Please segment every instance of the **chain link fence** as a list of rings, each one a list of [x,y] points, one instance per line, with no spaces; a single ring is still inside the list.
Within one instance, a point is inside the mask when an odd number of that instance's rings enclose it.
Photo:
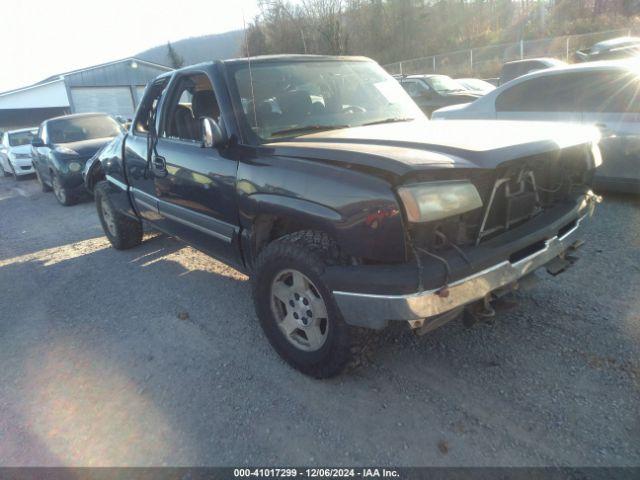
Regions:
[[[620,29],[586,34],[563,36],[534,40],[523,41],[462,50],[426,57],[411,59],[385,65],[383,66],[390,74],[402,74],[406,75],[436,73],[445,74],[454,77],[471,77],[488,78],[497,77],[503,64],[509,61],[529,58],[544,57],[552,57],[561,59],[570,63],[574,61],[574,55],[577,50],[589,47],[601,41],[622,36],[632,35],[632,31],[628,29]]]

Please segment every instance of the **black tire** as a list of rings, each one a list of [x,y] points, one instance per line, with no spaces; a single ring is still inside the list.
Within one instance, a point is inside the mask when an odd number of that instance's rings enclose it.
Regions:
[[[141,244],[143,235],[143,230],[141,222],[125,215],[118,210],[111,200],[108,194],[109,184],[105,181],[101,181],[95,186],[94,191],[97,212],[102,226],[106,236],[114,248],[120,250],[130,249]]]
[[[347,365],[351,359],[351,328],[344,321],[331,292],[324,283],[321,276],[327,265],[341,263],[339,248],[325,233],[310,231],[301,231],[283,237],[266,246],[257,258],[255,271],[252,280],[254,304],[261,326],[271,344],[281,357],[292,366],[305,374],[318,378],[327,378],[339,374]],[[298,271],[308,278],[326,306],[326,312],[325,341],[318,350],[306,351],[295,346],[279,327],[272,289],[274,282],[283,271]],[[288,305],[280,304],[288,310]]]
[[[33,169],[35,170],[36,178],[40,186],[42,192],[49,192],[53,189],[43,181],[37,169],[38,168]]]
[[[55,172],[51,172],[52,188],[56,199],[61,205],[66,206],[70,206],[76,204],[78,199],[76,195],[65,188],[61,184],[59,176]]]

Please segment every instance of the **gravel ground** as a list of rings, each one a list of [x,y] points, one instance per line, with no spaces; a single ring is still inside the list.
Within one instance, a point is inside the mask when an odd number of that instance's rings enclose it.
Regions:
[[[0,465],[342,465],[533,466],[640,465],[640,203],[629,198],[607,198],[584,230],[585,245],[574,268],[556,278],[544,274],[535,289],[519,295],[519,307],[499,314],[494,323],[465,328],[457,321],[419,339],[403,328],[392,328],[379,335],[365,364],[338,378],[322,382],[302,376],[282,362],[263,337],[252,308],[248,278],[173,239],[150,234],[142,246],[124,253],[113,250],[104,238],[92,202],[66,208],[57,204],[52,194],[40,193],[35,180],[0,179]]]

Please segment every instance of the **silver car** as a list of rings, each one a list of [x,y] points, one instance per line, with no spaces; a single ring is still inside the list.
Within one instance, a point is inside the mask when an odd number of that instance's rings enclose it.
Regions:
[[[600,145],[604,162],[596,173],[596,186],[601,189],[640,194],[640,70],[638,65],[631,62],[610,61],[589,63],[559,67],[527,74],[503,85],[472,103],[445,107],[434,112],[433,120],[474,119],[487,119],[566,122],[594,125],[600,129],[602,137]]]
[[[35,172],[32,164],[31,147],[31,140],[35,137],[37,130],[32,128],[7,131],[2,136],[2,141],[0,147],[0,174],[8,175],[12,174],[17,178],[24,175],[32,174]]]

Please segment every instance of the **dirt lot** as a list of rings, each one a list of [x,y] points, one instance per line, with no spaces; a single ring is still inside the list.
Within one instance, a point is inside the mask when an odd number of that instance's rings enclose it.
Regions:
[[[103,236],[91,201],[67,209],[57,204],[52,194],[40,193],[35,180],[0,179],[0,465],[285,465],[289,464],[492,465],[640,465],[640,204],[628,198],[608,198],[583,233],[587,242],[576,267],[556,278],[544,274],[534,291],[519,294],[520,306],[502,314],[493,322],[468,329],[455,322],[421,339],[398,327],[381,334],[366,364],[336,379],[321,382],[304,377],[283,363],[265,340],[254,317],[247,278],[171,238],[150,235],[141,247],[125,252],[114,251]]]

